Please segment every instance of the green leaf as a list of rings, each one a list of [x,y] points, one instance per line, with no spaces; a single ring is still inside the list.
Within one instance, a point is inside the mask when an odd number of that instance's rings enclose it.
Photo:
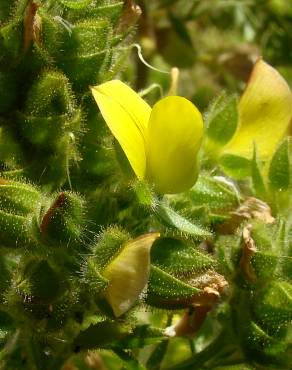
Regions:
[[[256,298],[255,296],[254,310],[256,318],[263,323],[264,327],[272,332],[275,332],[275,330],[279,330],[279,326],[286,326],[292,323],[292,285],[285,281],[272,281],[265,286],[262,290],[258,292]]]
[[[246,158],[231,154],[224,154],[224,155],[220,157],[220,161],[219,162],[226,174],[236,179],[241,179],[249,176],[251,171],[251,164],[250,160],[246,159]]]
[[[92,247],[93,258],[95,262],[101,271],[105,269],[106,267],[116,255],[118,255],[124,244],[130,239],[130,235],[126,232],[118,227],[114,226],[108,228],[100,234],[99,238],[96,242]]]
[[[20,216],[24,216],[32,212],[37,211],[40,207],[41,195],[38,190],[38,189],[29,184],[11,181],[3,180],[0,179],[0,209],[4,211],[12,214],[16,214]]]
[[[289,142],[286,138],[280,145],[272,158],[269,170],[269,185],[271,190],[280,192],[285,191],[289,189],[290,181],[290,172],[289,149]]]
[[[238,118],[237,109],[237,96],[231,96],[229,97],[224,93],[218,97],[212,105],[207,114],[207,134],[208,138],[214,142],[219,146],[226,144],[231,138],[236,130]]]
[[[163,359],[167,351],[169,340],[162,341],[164,342],[159,343],[151,354],[147,361],[147,369],[152,370],[156,370],[160,369],[160,366]]]
[[[260,252],[256,252],[252,258],[252,266],[258,278],[268,279],[273,273],[277,267],[279,260],[279,256],[275,253],[267,251],[268,252],[264,252],[258,251]]]
[[[121,370],[146,370],[146,369],[134,356],[130,351],[122,350],[115,350],[115,353],[124,361],[124,365]]]
[[[277,355],[284,356],[285,352],[287,348],[287,342],[279,340],[268,334],[266,330],[257,322],[251,321],[248,325],[245,341],[245,344],[248,348],[250,355],[256,359],[264,356],[262,355],[267,355],[271,358],[270,356]],[[283,356],[281,361],[282,362],[286,362]],[[283,363],[283,369],[287,368]]]
[[[0,238],[1,245],[8,247],[15,247],[13,248],[21,247],[25,247],[26,249],[30,246],[34,246],[34,241],[31,234],[31,219],[25,217],[12,214],[4,212],[0,209],[0,227],[1,231]]]
[[[99,271],[99,267],[94,258],[93,256],[93,258],[89,258],[84,266],[83,265],[82,272],[82,281],[86,286],[86,290],[91,294],[95,295],[95,296],[102,292],[107,286],[108,284],[108,280],[101,275]]]
[[[213,177],[206,175],[200,175],[195,185],[188,193],[192,201],[192,205],[197,206],[204,205],[208,207],[211,211],[220,210],[224,210],[236,207],[239,205],[239,195],[237,190],[235,186],[231,181],[223,177]]]
[[[154,209],[154,213],[163,224],[168,227],[176,229],[182,232],[193,236],[200,239],[203,238],[208,238],[212,237],[212,233],[206,229],[200,226],[194,224],[189,221],[185,218],[181,216],[172,209],[165,204],[160,202],[156,206]]]
[[[130,349],[143,348],[144,346],[156,344],[167,339],[164,334],[162,329],[158,328],[151,327],[151,326],[146,324],[144,325],[139,325],[134,328],[132,333],[115,345],[115,348],[125,349]]]
[[[240,363],[240,364],[225,366],[221,366],[210,369],[212,370],[255,370],[255,368],[250,365],[246,363]]]
[[[76,350],[85,350],[97,348],[110,348],[113,343],[117,342],[123,338],[127,335],[127,331],[119,324],[114,322],[107,321],[103,321],[95,325],[92,325],[87,329],[81,332],[75,339],[73,343],[73,348]]]
[[[266,194],[266,191],[264,181],[262,176],[257,158],[256,149],[255,145],[254,148],[253,158],[251,164],[251,173],[253,189],[256,196],[260,198],[264,198]]]
[[[187,306],[191,303],[193,299],[201,290],[188,284],[187,284],[155,266],[151,266],[150,275],[148,286],[146,301],[148,304],[153,306],[167,309],[171,309],[182,308]]]
[[[60,0],[61,3],[65,6],[72,9],[80,9],[84,8],[92,3],[92,0]]]
[[[218,262],[225,273],[225,275],[229,274],[233,274],[236,268],[240,257],[241,249],[241,239],[239,235],[218,235],[216,242],[216,255]]]
[[[57,65],[64,71],[76,88],[81,89],[87,88],[90,84],[94,84],[98,83],[99,77],[99,70],[103,64],[106,56],[109,51],[109,47],[108,43],[111,35],[111,26],[107,20],[90,19],[85,21],[77,22],[72,29],[72,35],[68,31],[63,46],[64,51],[62,56],[58,55]]]
[[[171,274],[185,276],[197,272],[203,271],[214,266],[215,262],[211,257],[204,253],[200,252],[190,245],[185,244],[184,242],[178,239],[170,238],[161,238],[156,241],[153,246],[151,252],[151,262],[156,266],[160,268],[164,271]]]

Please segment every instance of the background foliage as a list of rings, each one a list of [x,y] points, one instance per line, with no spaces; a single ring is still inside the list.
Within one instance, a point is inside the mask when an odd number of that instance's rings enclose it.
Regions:
[[[143,13],[130,1],[106,0],[59,0],[18,1],[2,0],[0,6],[0,343],[0,368],[9,370],[26,369],[76,370],[101,369],[215,369],[219,370],[290,369],[292,352],[292,297],[291,142],[287,137],[275,152],[267,170],[263,171],[255,153],[249,165],[249,176],[237,181],[228,177],[206,150],[201,152],[201,172],[197,183],[189,192],[165,197],[156,196],[145,183],[134,181],[128,164],[101,117],[88,88],[116,77],[131,83],[152,104],[159,98],[169,90],[171,76],[147,68],[140,60],[132,44],[137,41],[142,47],[144,58],[155,67],[167,71],[175,65],[181,70],[177,93],[190,99],[204,112],[209,129],[214,122],[236,126],[236,94],[242,91],[256,59],[261,55],[292,83],[292,8],[287,0],[253,0],[169,0],[137,1]],[[161,236],[152,246],[149,282],[133,308],[117,318],[106,298],[110,265],[138,236],[157,230]]]
[[[214,97],[224,89],[241,90],[250,73],[254,61],[260,56],[283,73],[287,80],[291,82],[291,19],[292,15],[291,4],[284,0],[240,0],[236,1],[228,0],[187,1],[182,0],[166,1],[138,1],[143,11],[137,31],[138,35],[138,42],[142,45],[145,58],[153,64],[166,70],[171,66],[176,66],[181,69],[182,75],[178,93],[193,99],[200,108],[205,108]],[[165,87],[167,83],[165,76],[149,70],[137,60],[135,70],[135,83],[138,88],[144,88],[147,84],[160,82]]]

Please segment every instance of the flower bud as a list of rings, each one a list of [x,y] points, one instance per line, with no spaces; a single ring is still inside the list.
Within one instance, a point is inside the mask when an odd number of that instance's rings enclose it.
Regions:
[[[53,71],[46,71],[39,77],[29,90],[25,106],[24,112],[19,114],[18,118],[23,136],[33,144],[39,147],[54,148],[57,146],[60,139],[65,134],[79,129],[81,118],[80,111],[75,108],[75,101],[68,80],[62,73]]]
[[[54,246],[65,246],[72,245],[79,246],[82,235],[84,231],[84,216],[85,212],[84,201],[79,195],[68,192],[61,192],[56,198],[47,211],[43,214],[40,226],[40,230],[42,238]]]

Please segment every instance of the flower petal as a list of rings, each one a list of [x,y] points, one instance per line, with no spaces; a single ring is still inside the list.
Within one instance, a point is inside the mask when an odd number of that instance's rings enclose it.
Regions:
[[[137,177],[142,180],[145,176],[146,164],[145,143],[147,139],[147,126],[151,111],[150,106],[135,92],[125,84],[118,80],[113,80],[91,88],[92,93],[107,124],[113,134],[120,144],[128,159]]]
[[[229,154],[252,159],[254,144],[256,147],[259,159],[264,161],[269,159],[275,151],[279,143],[287,131],[292,115],[292,95],[288,85],[279,73],[273,68],[262,60],[259,60],[255,65],[245,91],[241,98],[239,105],[239,122],[237,130],[230,142],[226,146],[223,152],[224,155]]]
[[[200,147],[203,133],[203,123],[201,114],[195,106],[185,98],[176,96],[170,96],[161,100],[155,104],[152,110],[149,122],[148,129],[147,164],[146,175],[147,179],[155,185],[155,190],[161,193],[176,193],[184,191],[188,189],[195,183],[198,174],[197,163],[197,153]]]
[[[157,233],[150,233],[141,236],[133,240],[126,243],[119,255],[107,266],[102,275],[109,280],[109,284],[106,290],[105,295],[113,310],[116,317],[120,316],[128,310],[135,302],[148,281],[150,268],[150,250],[153,243],[160,235]]]

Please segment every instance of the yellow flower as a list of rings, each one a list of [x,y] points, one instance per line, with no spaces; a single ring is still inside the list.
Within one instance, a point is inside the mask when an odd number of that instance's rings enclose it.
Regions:
[[[157,102],[152,109],[138,94],[125,84],[118,80],[113,80],[91,88],[92,93],[109,128],[121,146],[138,179],[145,180],[154,185],[155,190],[159,193],[177,193],[189,189],[196,181],[198,175],[197,154],[201,144],[203,133],[203,123],[201,114],[195,106],[185,98],[176,96],[169,96]]]
[[[239,119],[237,130],[232,138],[229,142],[223,149],[223,154],[225,158],[229,156],[237,156],[250,160],[253,156],[254,144],[257,151],[257,155],[260,161],[268,161],[272,157],[280,142],[287,132],[292,116],[292,95],[289,86],[280,74],[272,67],[260,59],[256,63],[246,88],[239,103],[238,110]]]
[[[141,293],[147,282],[149,277],[150,265],[150,250],[154,241],[161,235],[158,233],[148,233],[128,242],[124,245],[118,255],[112,260],[103,273],[103,276],[107,278],[109,282],[108,287],[105,292],[105,297],[111,306],[116,317],[120,316],[130,309],[136,301]]]

